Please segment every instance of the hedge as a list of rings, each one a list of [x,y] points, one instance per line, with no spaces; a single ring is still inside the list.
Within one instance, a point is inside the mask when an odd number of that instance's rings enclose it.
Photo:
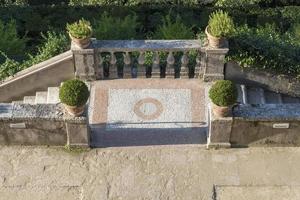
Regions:
[[[93,21],[100,18],[101,14],[107,11],[111,16],[124,18],[123,17],[134,14],[137,16],[137,22],[143,26],[140,34],[143,38],[150,32],[154,31],[156,26],[161,23],[162,17],[167,15],[170,11],[175,19],[177,15],[180,15],[184,23],[188,26],[192,27],[195,32],[197,32],[199,28],[203,30],[207,24],[209,14],[217,8],[211,7],[197,7],[173,6],[148,6],[126,7],[104,6],[94,6],[72,7],[63,5],[61,6],[36,6],[20,7],[12,6],[4,8],[0,6],[0,20],[8,22],[11,18],[16,20],[18,27],[18,32],[23,36],[26,32],[28,37],[38,38],[41,32],[45,32],[52,28],[59,31],[65,30],[65,26],[67,22],[73,22],[83,18]],[[265,9],[226,9],[238,25],[245,24],[252,26],[264,25],[266,23],[275,23],[281,30],[285,31],[296,21],[300,21],[300,6],[290,6],[286,7],[281,7]]]

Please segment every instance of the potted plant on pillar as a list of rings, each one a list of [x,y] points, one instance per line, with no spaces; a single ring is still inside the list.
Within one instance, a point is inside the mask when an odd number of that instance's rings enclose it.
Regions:
[[[59,96],[60,100],[64,105],[69,114],[73,116],[79,116],[84,112],[84,108],[87,101],[89,97],[89,92],[88,88],[84,82],[80,80],[76,79],[72,79],[67,81],[63,83],[59,90]]]
[[[215,82],[212,86],[209,91],[209,96],[213,104],[212,109],[214,114],[218,117],[225,117],[230,115],[231,113],[232,106],[236,103],[237,99],[237,95],[238,95],[236,86],[235,85],[232,81],[226,80],[220,80]]]
[[[221,10],[214,12],[210,15],[208,25],[205,30],[206,36],[207,34],[208,44],[209,46],[215,48],[221,48],[225,46],[226,46],[227,40],[226,38],[234,31],[234,24],[232,19],[228,14],[228,13]]]
[[[67,24],[67,29],[70,37],[73,43],[74,43],[81,48],[86,48],[90,45],[92,33],[92,29],[89,21],[82,19],[78,21],[71,24]]]

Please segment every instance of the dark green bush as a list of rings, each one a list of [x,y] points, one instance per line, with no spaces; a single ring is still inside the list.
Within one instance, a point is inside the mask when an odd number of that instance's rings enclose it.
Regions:
[[[138,16],[134,15],[133,16],[129,15],[123,18],[109,16],[107,12],[104,12],[100,19],[96,20],[95,20],[93,33],[94,32],[95,37],[100,40],[115,40],[130,39],[134,39],[138,38],[137,31],[139,25],[137,22],[137,17]]]
[[[69,80],[63,83],[63,84],[60,88],[59,93],[59,97],[62,103],[63,103],[70,106],[80,106],[84,105],[87,101],[89,97],[89,92],[88,88],[84,82],[80,80],[76,79],[72,79],[74,80]]]
[[[16,26],[16,22],[12,20],[6,24],[4,23],[0,20],[0,51],[4,52],[8,57],[13,58],[18,58],[24,54],[25,47],[26,43],[26,38],[24,37],[20,37],[17,32]]]
[[[156,39],[171,39],[169,40],[176,39],[192,39],[195,37],[192,29],[184,24],[180,16],[178,15],[177,15],[175,20],[172,20],[170,14],[167,14],[162,20],[162,24],[158,26],[157,30],[155,32],[153,37]]]
[[[232,81],[226,80],[220,80],[215,82],[209,91],[209,96],[212,101],[215,105],[222,106],[229,106],[234,104],[237,100],[237,95],[238,95],[236,86],[235,85]]]

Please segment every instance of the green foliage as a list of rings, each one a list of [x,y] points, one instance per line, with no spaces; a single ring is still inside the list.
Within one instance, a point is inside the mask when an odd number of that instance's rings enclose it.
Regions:
[[[209,91],[209,96],[212,101],[215,105],[222,106],[229,106],[234,104],[237,100],[238,92],[237,94],[237,89],[235,85],[232,81],[226,80],[220,80],[215,82]]]
[[[109,16],[107,12],[104,12],[99,20],[95,21],[94,30],[94,35],[97,39],[102,40],[114,40],[131,39],[135,39],[138,37],[137,34],[137,29],[139,24],[138,24],[136,15],[129,15],[123,18]]]
[[[71,36],[75,37],[73,38],[84,39],[90,37],[92,34],[92,29],[89,21],[88,21],[84,19],[80,19],[80,20],[71,24],[67,24],[67,29]]]
[[[292,34],[288,33],[281,34],[275,27],[271,25],[266,25],[268,26],[257,28],[250,28],[246,26],[240,27],[237,29],[230,40],[230,51],[227,60],[238,62],[242,67],[251,67],[255,68],[269,71],[273,73],[284,74],[294,77],[300,75],[300,44],[298,40]]]
[[[69,41],[67,36],[65,34],[61,33],[56,33],[52,31],[49,31],[45,34],[41,34],[44,41],[39,47],[38,45],[38,50],[36,55],[29,54],[29,59],[27,60],[22,64],[23,68],[27,68],[33,66],[31,65],[37,64],[51,58],[51,57],[55,56],[64,52],[68,49],[69,45]]]
[[[24,52],[25,47],[26,43],[26,39],[25,37],[21,38],[18,35],[16,28],[16,22],[13,20],[5,24],[0,19],[0,51],[5,52],[5,54],[9,57],[17,57],[21,56]]]
[[[271,0],[217,0],[215,4],[215,6],[226,8],[245,8],[251,6],[256,5],[261,2],[263,1],[267,1],[271,2]]]
[[[80,106],[84,105],[87,101],[89,97],[89,92],[88,88],[84,82],[80,80],[76,79],[72,79],[72,80],[65,81],[61,87],[60,88],[59,93],[59,97],[62,103],[63,103],[70,106]]]
[[[162,25],[159,25],[157,30],[155,32],[153,37],[156,39],[192,39],[194,38],[194,34],[191,28],[187,27],[182,21],[181,17],[178,14],[177,16],[175,20],[175,21],[171,19],[171,15],[169,14],[162,19]]]
[[[107,6],[107,5],[114,6],[132,6],[151,5],[169,5],[167,6],[174,5],[182,5],[189,6],[204,5],[209,3],[205,0],[125,0],[121,1],[111,0],[70,0],[70,1],[69,5],[76,6],[90,5],[94,5]]]
[[[0,0],[0,7],[1,5],[6,6],[10,6],[12,5],[17,6],[15,5],[19,6],[23,6],[28,5],[28,1],[26,0]]]
[[[208,24],[209,33],[215,37],[221,38],[222,37],[227,37],[233,32],[234,28],[234,24],[232,19],[228,14],[228,13],[221,10],[214,12],[210,15],[210,16]]]
[[[0,81],[6,78],[7,77],[14,75],[16,73],[21,70],[21,66],[20,63],[14,60],[9,58],[5,53],[0,51],[1,61],[2,60],[4,60],[5,61],[1,63],[3,64],[0,64]]]

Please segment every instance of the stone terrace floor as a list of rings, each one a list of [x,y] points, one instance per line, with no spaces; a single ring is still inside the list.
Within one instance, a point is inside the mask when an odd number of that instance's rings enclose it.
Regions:
[[[207,84],[196,79],[192,80],[184,79],[119,79],[115,80],[95,81],[92,86],[89,107],[89,120],[92,132],[91,137],[92,146],[100,147],[117,146],[131,146],[150,145],[173,144],[202,144],[206,143],[206,139],[208,123],[207,98]]]
[[[213,195],[213,185],[217,186],[216,192],[220,191],[224,198],[217,197],[221,200],[227,200],[232,199],[230,193],[235,193],[234,199],[244,199],[251,200],[248,194],[254,191],[257,199],[270,200],[294,200],[299,199],[300,174],[299,170],[300,162],[300,148],[253,148],[218,150],[207,150],[201,145],[162,145],[164,146],[114,147],[99,149],[94,149],[88,152],[80,153],[70,153],[60,148],[10,146],[12,147],[0,147],[0,199],[11,200],[53,200],[61,199],[68,200],[160,200],[172,199],[177,200],[211,200]],[[261,193],[265,198],[257,198]],[[280,194],[286,194],[284,199]]]

